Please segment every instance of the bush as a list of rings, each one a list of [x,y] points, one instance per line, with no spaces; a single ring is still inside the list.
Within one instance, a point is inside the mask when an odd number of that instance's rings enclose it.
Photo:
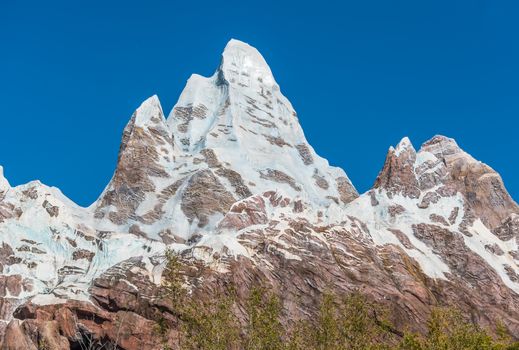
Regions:
[[[167,261],[163,276],[162,297],[167,298],[173,307],[180,326],[180,349],[191,350],[233,350],[237,349],[254,350],[387,350],[391,349],[408,350],[519,350],[519,344],[514,344],[502,325],[496,325],[497,339],[492,338],[487,331],[466,320],[460,311],[447,308],[434,309],[427,323],[427,332],[423,334],[396,332],[388,320],[387,312],[381,305],[371,302],[364,296],[358,293],[347,294],[339,297],[331,293],[323,293],[316,319],[299,321],[292,325],[290,331],[281,321],[282,305],[277,296],[268,292],[262,285],[252,289],[245,305],[247,323],[242,327],[234,312],[237,308],[234,291],[216,292],[209,301],[201,301],[190,297],[184,285],[184,278],[181,272],[182,265],[178,256],[168,250],[166,254]],[[158,320],[156,329],[163,342],[165,350],[171,349],[167,343],[171,325],[162,317]]]
[[[475,324],[466,320],[460,311],[452,308],[437,308],[433,310],[427,323],[427,331],[425,335],[411,334],[406,334],[403,339],[400,345],[400,350],[511,350],[518,345],[513,345],[505,329],[499,325],[497,327],[498,339],[494,340],[486,331]]]
[[[182,349],[194,349],[221,350],[233,349],[237,347],[239,342],[239,326],[238,321],[232,311],[232,306],[234,303],[234,299],[228,296],[217,294],[214,299],[208,302],[189,302],[184,310],[181,328],[183,336],[181,340]]]
[[[337,350],[341,349],[362,350],[389,349],[396,343],[395,335],[391,333],[386,320],[381,316],[385,314],[380,306],[369,303],[365,297],[360,294],[355,293],[339,299],[331,293],[325,293],[321,301],[319,314],[317,320],[312,323],[305,321],[299,323],[294,329],[288,343],[289,349],[304,349]]]
[[[284,329],[280,320],[281,306],[278,298],[262,288],[253,288],[247,301],[247,311],[249,320],[245,339],[244,343],[247,350],[261,350],[265,349],[276,350],[280,350],[284,349],[282,337],[284,333]]]

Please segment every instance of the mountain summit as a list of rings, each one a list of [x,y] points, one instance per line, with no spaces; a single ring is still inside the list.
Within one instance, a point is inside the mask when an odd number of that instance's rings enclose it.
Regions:
[[[53,349],[75,349],[85,339],[107,339],[118,342],[121,349],[160,349],[163,345],[154,332],[158,320],[178,325],[174,310],[159,297],[166,251],[175,251],[184,265],[183,278],[193,298],[208,300],[231,284],[236,288],[237,313],[245,309],[245,296],[258,283],[267,285],[280,297],[284,322],[315,316],[322,293],[329,290],[339,293],[358,291],[387,306],[396,326],[412,325],[419,332],[434,306],[453,305],[470,314],[473,321],[484,326],[500,321],[513,334],[519,334],[519,208],[506,190],[499,174],[461,149],[453,139],[436,135],[417,151],[407,137],[390,150],[372,189],[359,195],[343,170],[332,166],[308,144],[293,107],[281,91],[266,61],[254,47],[234,39],[225,47],[220,64],[211,78],[192,74],[167,119],[157,96],[149,97],[134,113],[124,129],[115,174],[97,201],[87,208],[77,206],[60,192],[37,181],[11,188],[0,166],[0,270],[0,331],[4,348],[36,349],[42,340]]]
[[[327,207],[331,204],[344,205],[359,196],[343,170],[329,166],[326,160],[318,156],[307,142],[292,105],[282,94],[266,62],[256,49],[240,41],[231,40],[224,50],[221,63],[214,75],[208,78],[192,75],[167,120],[163,116],[157,97],[150,98],[135,112],[124,133],[115,176],[105,192],[94,206],[96,219],[102,219],[100,225],[106,229],[136,232],[150,238],[159,239],[157,235],[160,231],[170,239],[187,239],[196,234],[215,230],[215,226],[236,201],[269,191],[276,191],[314,207]]]

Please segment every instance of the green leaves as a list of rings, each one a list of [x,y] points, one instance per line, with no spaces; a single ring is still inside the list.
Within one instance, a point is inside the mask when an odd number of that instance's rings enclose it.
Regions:
[[[397,343],[395,335],[391,333],[386,320],[381,316],[386,314],[380,306],[368,302],[363,295],[355,293],[339,298],[331,293],[324,293],[322,299],[318,316],[315,322],[304,321],[295,327],[288,341],[290,349],[340,350],[344,349],[359,350],[367,350],[390,349]]]
[[[406,334],[400,345],[400,350],[504,350],[513,349],[513,345],[505,329],[500,326],[496,326],[498,335],[497,340],[493,339],[486,330],[471,322],[467,321],[463,314],[459,310],[448,308],[437,308],[433,310],[427,323],[427,331],[424,335],[414,334]]]
[[[234,298],[229,296],[222,295],[218,295],[209,302],[196,302],[190,301],[185,311],[181,328],[183,336],[181,340],[181,345],[182,349],[196,349],[221,350],[234,349],[238,345],[239,337],[239,324],[237,319],[232,311],[232,306],[234,303]]]
[[[519,345],[513,343],[503,324],[496,324],[496,339],[492,338],[488,332],[470,321],[459,311],[447,308],[438,308],[433,310],[426,325],[427,331],[423,334],[396,331],[389,320],[388,311],[380,304],[374,303],[358,292],[339,296],[332,293],[323,293],[316,318],[293,322],[282,322],[282,304],[279,298],[263,286],[256,286],[252,288],[247,299],[239,303],[232,287],[224,291],[214,291],[209,300],[200,300],[188,294],[182,272],[182,262],[178,256],[168,250],[166,254],[166,267],[163,274],[162,295],[173,308],[177,322],[173,324],[162,317],[157,321],[156,331],[163,343],[163,349],[179,348],[185,350],[388,350],[519,350]],[[173,327],[180,332],[179,344],[170,344],[170,333]]]
[[[285,348],[282,338],[285,332],[285,330],[280,320],[281,306],[279,299],[274,295],[268,292],[263,288],[254,288],[250,293],[247,303],[247,311],[249,319],[244,343],[246,350],[261,350],[265,349],[276,350],[281,350]]]

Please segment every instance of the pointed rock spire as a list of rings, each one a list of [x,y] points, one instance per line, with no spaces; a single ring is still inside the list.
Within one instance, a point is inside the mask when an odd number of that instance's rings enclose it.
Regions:
[[[460,148],[454,139],[438,135],[424,143],[419,151],[415,151],[409,139],[404,138],[396,148],[390,148],[383,168],[375,181],[374,188],[383,189],[390,195],[398,194],[417,199],[424,193],[424,201],[419,205],[424,208],[430,205],[426,202],[435,198],[453,196],[459,193],[465,198],[467,211],[471,211],[475,217],[479,217],[488,228],[495,229],[511,215],[518,212],[519,208],[508,193],[499,174],[486,164],[476,160]]]
[[[259,51],[255,48],[246,43],[235,39],[231,39],[226,46],[222,55],[222,62],[220,68],[228,82],[232,84],[240,84],[244,85],[255,81],[259,81],[263,84],[271,87],[276,84],[272,73],[269,66]]]
[[[150,123],[159,124],[165,122],[165,120],[161,105],[159,99],[157,95],[153,95],[144,101],[137,109],[134,113],[135,120],[135,124],[141,126]]]
[[[391,194],[401,194],[408,197],[417,198],[420,196],[420,190],[414,169],[414,165],[416,160],[416,152],[411,142],[408,137],[404,137],[395,148],[391,147],[388,151],[384,165],[375,182],[374,188],[384,189]]]
[[[184,89],[176,104],[168,117],[167,123],[170,131],[174,136],[175,147],[180,151],[186,152],[190,152],[196,149],[200,149],[204,147],[206,138],[210,137],[209,130],[213,127],[216,120],[223,114],[228,103],[227,93],[227,89],[221,87],[216,84],[216,76],[208,78],[201,76],[197,74],[193,74],[188,80]]]
[[[462,150],[454,139],[441,135],[437,135],[432,138],[424,143],[419,151],[432,153],[440,159],[444,159],[445,158],[456,154],[465,156],[469,160],[475,161],[473,158]]]
[[[269,191],[276,188],[296,196],[310,197],[316,203],[348,203],[359,195],[342,169],[329,166],[328,162],[317,155],[306,139],[292,105],[281,92],[272,75],[270,68],[258,50],[241,41],[231,40],[223,51],[221,63],[215,74],[208,78],[192,75],[167,121],[181,161],[194,157],[208,159],[210,168],[225,167],[216,173],[225,184],[230,180],[225,178],[234,172],[241,175],[244,179],[230,181],[240,190],[233,189],[238,198],[242,198],[244,193]],[[278,161],[272,162],[273,156]]]
[[[125,128],[123,134],[116,171],[109,185],[94,205],[96,218],[100,219],[107,218],[114,224],[120,225],[129,223],[133,220],[141,219],[136,215],[136,210],[145,199],[146,194],[159,190],[157,183],[160,183],[160,179],[170,179],[173,166],[174,154],[173,141],[171,137],[157,96],[152,96],[140,105]]]
[[[409,138],[408,137],[404,137],[398,144],[395,149],[395,155],[398,156],[402,153],[405,152],[417,153],[416,152]]]

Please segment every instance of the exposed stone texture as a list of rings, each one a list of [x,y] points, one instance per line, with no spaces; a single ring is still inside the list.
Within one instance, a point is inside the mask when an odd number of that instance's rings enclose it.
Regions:
[[[418,207],[423,209],[428,208],[431,203],[437,203],[440,197],[436,192],[427,192],[425,196],[423,198],[420,204],[418,204]]]
[[[21,322],[15,319],[10,322],[7,327],[4,334],[4,338],[1,349],[4,350],[38,350],[37,343],[35,344],[30,338],[28,334],[27,334],[29,330],[22,326]]]
[[[500,245],[494,244],[489,244],[485,245],[485,247],[486,249],[494,254],[499,255],[503,255],[504,253],[504,251],[498,246]]]
[[[261,176],[261,178],[268,180],[274,181],[276,182],[289,184],[293,189],[297,191],[301,191],[301,186],[297,185],[294,179],[285,173],[279,170],[273,169],[267,169],[264,171],[260,172]]]
[[[329,185],[325,178],[322,176],[316,171],[313,176],[313,177],[315,181],[316,185],[322,189],[327,190],[329,187]]]
[[[401,231],[397,229],[389,229],[390,233],[391,231],[407,249],[413,249],[415,248],[407,236]]]
[[[374,207],[380,204],[376,197],[375,192],[372,190],[368,192],[370,197],[370,202],[373,207]]]
[[[73,252],[73,258],[74,260],[85,259],[89,261],[93,261],[92,260],[95,255],[95,253],[84,249],[80,249],[78,250]]]
[[[405,212],[405,208],[401,205],[395,204],[397,205],[393,205],[388,208],[388,211],[391,216],[394,217],[401,214]]]
[[[336,183],[337,189],[339,193],[341,202],[345,204],[349,203],[358,197],[358,193],[356,191],[353,187],[348,179],[344,177],[340,177],[336,179]]]
[[[502,239],[506,241],[511,239],[515,237],[519,237],[519,215],[514,213],[513,213],[502,221],[501,224],[494,228],[493,233]]]
[[[455,207],[451,212],[449,216],[449,222],[451,225],[454,224],[458,216],[460,207]]]
[[[13,263],[15,258],[14,252],[11,246],[5,242],[2,242],[2,244],[0,248],[0,262],[2,265],[9,265]]]
[[[514,213],[518,212],[519,208],[507,192],[499,175],[487,165],[476,160],[459,148],[454,140],[443,136],[437,136],[423,144],[418,154],[422,158],[426,154],[433,154],[436,160],[428,160],[416,165],[417,153],[407,139],[402,140],[397,149],[390,148],[383,168],[375,182],[374,188],[384,188],[389,195],[398,194],[412,198],[418,198],[422,191],[438,187],[435,192],[427,192],[419,205],[420,208],[428,208],[431,203],[436,203],[440,197],[449,197],[459,193],[463,195],[467,202],[468,207],[491,229],[495,229]]]
[[[464,195],[469,205],[475,213],[490,229],[494,229],[513,213],[519,212],[519,208],[507,192],[500,176],[491,168],[487,165],[474,159],[469,155],[460,149],[454,140],[441,136],[436,136],[422,146],[422,150],[432,153],[438,157],[444,163],[448,173],[446,182]]]
[[[282,138],[264,134],[264,136],[268,141],[270,143],[279,147],[287,146],[288,147],[293,147],[290,144],[285,142]]]
[[[18,296],[23,290],[22,277],[21,275],[11,275],[5,276],[1,275],[0,278],[0,297],[4,297],[8,295],[14,297]]]
[[[234,189],[237,196],[241,199],[246,198],[252,195],[252,193],[246,184],[245,184],[243,179],[239,173],[231,169],[221,167],[216,170],[215,173],[220,176],[226,178]]]
[[[410,325],[421,331],[432,306],[454,303],[471,314],[483,326],[501,318],[511,330],[519,330],[519,321],[509,313],[517,313],[518,300],[516,295],[498,285],[489,288],[488,283],[496,278],[491,268],[466,249],[457,235],[438,226],[416,225],[416,236],[432,244],[436,251],[448,257],[447,261],[455,273],[450,281],[430,279],[400,248],[392,245],[374,248],[361,239],[363,228],[318,227],[303,219],[290,222],[290,229],[280,233],[275,231],[276,223],[270,222],[265,230],[254,229],[243,233],[240,237],[241,242],[254,251],[254,258],[221,256],[219,263],[225,265],[228,273],[221,273],[189,258],[183,261],[185,268],[183,272],[193,290],[193,298],[210,298],[216,290],[224,291],[226,285],[234,284],[240,311],[244,309],[244,304],[251,287],[260,283],[269,284],[280,297],[283,305],[283,321],[289,324],[309,314],[318,312],[319,293],[330,288],[339,292],[360,290],[371,298],[390,307],[392,320],[399,326]],[[25,324],[35,324],[36,334],[45,334],[43,330],[55,321],[62,334],[72,343],[75,326],[69,320],[77,318],[77,323],[96,338],[117,339],[117,328],[120,323],[133,325],[116,341],[125,349],[160,348],[160,344],[153,332],[154,320],[161,313],[173,327],[175,323],[174,313],[164,313],[170,306],[167,301],[156,297],[157,289],[145,276],[144,264],[137,257],[110,270],[94,282],[91,292],[100,309],[74,302],[68,303],[66,307],[40,306],[28,305],[19,309],[16,314]],[[262,208],[262,201],[250,199],[232,210],[238,214],[247,212],[246,208]],[[400,231],[392,231],[411,248],[411,244]],[[330,246],[319,244],[318,232],[323,235]],[[171,332],[169,342],[176,345],[177,333]],[[302,259],[292,259],[286,252],[287,246],[290,253]],[[284,199],[278,198],[273,202],[280,206]],[[73,316],[58,316],[64,312],[70,312]],[[510,307],[507,314],[500,311]],[[59,340],[57,333],[51,333]],[[352,258],[352,251],[357,258]]]
[[[431,221],[437,223],[447,226],[449,226],[449,224],[445,219],[443,216],[435,214],[431,214],[429,217]]]
[[[155,96],[148,100],[135,112],[123,133],[116,172],[109,186],[96,205],[95,215],[97,219],[108,217],[111,222],[120,225],[136,219],[135,212],[139,205],[144,200],[146,192],[152,192],[156,190],[153,178],[167,178],[171,176],[161,162],[172,162],[173,146],[173,141],[168,131],[159,101]],[[168,154],[163,154],[162,149],[166,149]]]
[[[219,228],[224,229],[231,229],[238,231],[244,228],[254,225],[267,223],[268,217],[265,208],[265,202],[262,196],[254,196],[248,198],[245,200],[234,204],[219,224]]]
[[[59,207],[55,206],[54,206],[51,204],[46,200],[45,200],[42,205],[46,210],[51,217],[57,217],[59,214]]]
[[[147,319],[131,311],[119,310],[115,312],[108,312],[85,302],[70,301],[64,306],[57,305],[39,306],[32,304],[28,304],[17,310],[16,316],[23,321],[16,319],[11,321],[7,327],[4,338],[3,349],[40,349],[44,343],[45,349],[58,350],[65,350],[79,348],[81,343],[86,344],[90,341],[94,341],[105,348],[109,348],[116,344],[118,349],[133,350],[145,349],[158,350],[163,348],[160,340],[153,331],[156,322]]]
[[[416,160],[416,152],[412,146],[402,149],[400,153],[396,150],[391,148],[388,153],[382,170],[375,181],[374,188],[385,188],[389,193],[396,194],[401,194],[406,197],[417,198],[420,196],[420,192],[419,184],[414,171],[414,164]],[[403,148],[405,146],[401,144],[399,146]]]
[[[296,149],[297,149],[302,160],[305,165],[309,165],[313,164],[314,161],[309,149],[307,145],[305,144],[300,144],[296,145]]]
[[[178,106],[174,108],[175,117],[183,120],[183,123],[178,125],[177,130],[182,133],[187,133],[189,124],[191,120],[195,118],[202,119],[206,119],[207,107],[203,105],[198,105],[194,107],[191,104],[190,106],[184,107]]]
[[[183,193],[182,204],[182,209],[185,215],[192,221],[196,219],[199,227],[207,226],[210,216],[217,214],[225,214],[236,200],[222,185],[210,169],[196,173],[188,181],[187,187]]]

